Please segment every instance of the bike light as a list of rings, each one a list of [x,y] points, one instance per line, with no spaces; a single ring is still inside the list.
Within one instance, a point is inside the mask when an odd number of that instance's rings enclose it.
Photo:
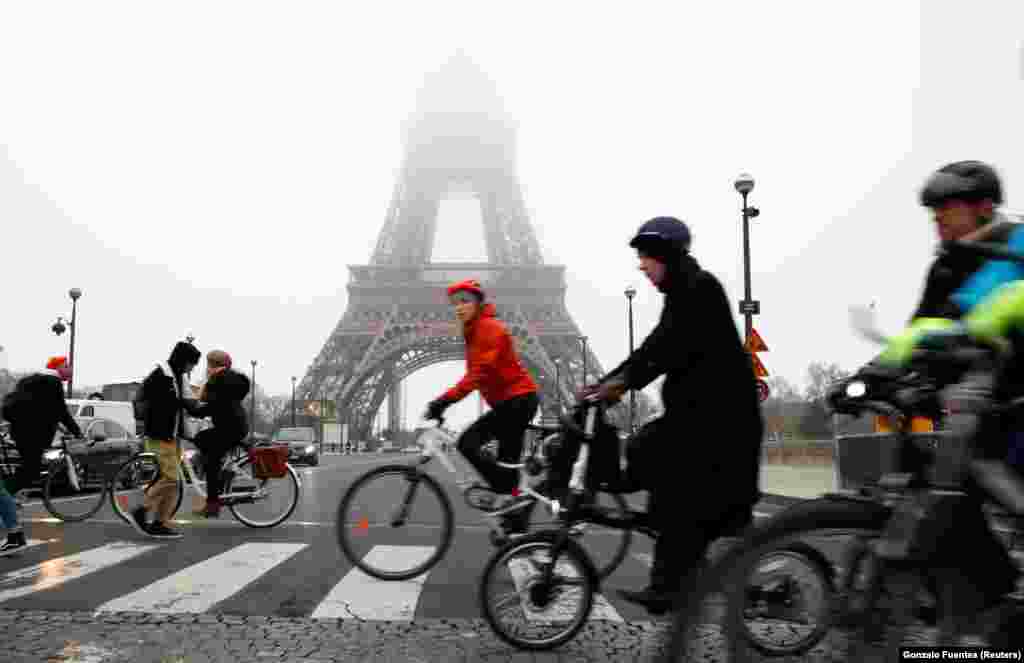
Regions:
[[[53,450],[49,450],[45,452],[43,456],[45,460],[51,461],[56,460],[60,455],[62,451],[55,449]]]
[[[306,454],[307,453],[312,453],[316,450],[314,445],[308,445],[305,449]]]
[[[857,380],[847,384],[845,391],[847,397],[854,398],[859,398],[865,395],[867,391],[866,385],[863,381]]]

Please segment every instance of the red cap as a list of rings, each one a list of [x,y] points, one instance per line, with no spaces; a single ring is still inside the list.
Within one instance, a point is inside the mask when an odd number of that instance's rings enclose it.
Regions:
[[[479,299],[483,300],[485,296],[480,284],[477,280],[470,279],[451,284],[447,290],[447,294],[449,297],[459,291],[468,291],[474,293]]]
[[[56,356],[49,359],[46,364],[46,368],[50,370],[55,370],[64,366],[67,364],[67,359],[63,356]]]

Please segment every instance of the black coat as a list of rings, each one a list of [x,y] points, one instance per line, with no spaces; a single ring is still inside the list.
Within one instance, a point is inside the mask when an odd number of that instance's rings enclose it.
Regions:
[[[685,445],[685,455],[679,449],[667,450],[667,459],[687,459],[687,464],[678,468],[693,479],[689,483],[697,490],[712,490],[719,495],[726,494],[740,503],[759,500],[759,474],[764,427],[751,360],[742,343],[723,287],[713,275],[701,269],[691,256],[685,253],[680,263],[671,265],[664,285],[665,301],[658,324],[637,350],[603,380],[617,377],[624,381],[628,389],[641,389],[661,375],[666,376],[662,389],[665,419],[674,422],[670,429],[678,431],[677,438],[663,441],[667,445]]]
[[[179,395],[183,386],[183,375],[164,363],[156,367],[144,380],[135,400],[142,404],[142,414],[144,435],[149,438],[159,440],[172,440],[180,434],[182,418],[182,400]]]
[[[19,437],[36,439],[48,446],[56,433],[58,424],[63,424],[71,434],[81,438],[82,433],[68,409],[62,382],[55,372],[48,372],[29,375],[21,379],[14,388],[14,397],[17,401],[17,414],[11,422],[11,437],[17,441]]]
[[[250,380],[244,374],[228,369],[210,379],[206,386],[206,400],[201,402],[193,401],[186,401],[186,407],[191,415],[197,417],[211,417],[218,436],[226,440],[242,440],[248,433],[248,420],[242,403],[250,390]]]

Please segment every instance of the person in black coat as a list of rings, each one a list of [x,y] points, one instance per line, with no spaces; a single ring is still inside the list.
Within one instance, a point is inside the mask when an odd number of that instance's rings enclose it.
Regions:
[[[24,377],[15,386],[4,414],[10,423],[10,435],[17,447],[22,462],[8,490],[17,498],[40,480],[43,454],[52,444],[59,424],[71,434],[81,438],[82,432],[68,409],[62,383],[72,377],[72,370],[64,356],[50,358],[44,370]]]
[[[742,343],[724,289],[714,275],[702,269],[690,253],[690,231],[682,221],[671,217],[657,217],[643,224],[630,244],[638,253],[641,269],[655,287],[666,295],[659,323],[636,351],[594,386],[584,391],[607,401],[617,401],[629,389],[641,389],[663,374],[663,416],[644,425],[628,443],[626,483],[633,489],[650,490],[648,516],[650,527],[658,532],[649,588],[639,591],[619,590],[622,597],[657,614],[668,610],[684,576],[700,564],[710,543],[730,530],[751,523],[754,504],[760,499],[759,478],[764,427],[751,360]]]
[[[130,524],[141,533],[158,538],[181,538],[181,533],[170,528],[169,524],[177,505],[177,477],[181,451],[179,437],[182,433],[185,375],[191,372],[201,357],[199,350],[189,342],[178,342],[174,347],[168,360],[157,365],[145,379],[135,399],[142,411],[147,450],[158,455],[160,477],[146,492],[144,503],[132,512]],[[153,523],[146,522],[150,513],[156,514]]]
[[[232,362],[229,353],[219,350],[214,350],[207,354],[207,371],[208,379],[201,392],[199,401],[187,400],[185,406],[190,415],[197,417],[211,417],[214,427],[202,431],[195,437],[194,442],[201,452],[203,466],[207,484],[207,501],[204,509],[195,514],[211,518],[218,518],[222,504],[220,497],[223,481],[220,470],[225,456],[229,450],[241,443],[249,432],[246,414],[242,404],[250,389],[250,380],[244,375],[231,369]]]

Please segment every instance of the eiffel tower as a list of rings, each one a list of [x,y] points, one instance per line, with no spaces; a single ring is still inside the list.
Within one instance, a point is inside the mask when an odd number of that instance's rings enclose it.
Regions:
[[[604,373],[598,360],[586,345],[565,304],[564,266],[545,264],[525,208],[515,162],[515,128],[505,116],[493,83],[461,52],[428,77],[418,98],[418,109],[406,127],[404,159],[387,215],[369,265],[349,265],[348,302],[344,314],[299,384],[295,395],[307,401],[334,401],[340,423],[348,423],[350,439],[366,439],[379,409],[388,396],[389,428],[400,430],[401,381],[417,370],[441,362],[464,359],[464,339],[446,298],[445,286],[468,277],[479,280],[516,341],[521,359],[540,387],[543,413],[549,417],[572,402],[585,370],[588,383]],[[467,194],[479,200],[487,254],[487,263],[431,263],[439,206],[447,196]],[[616,407],[614,418],[621,420],[623,407]]]

